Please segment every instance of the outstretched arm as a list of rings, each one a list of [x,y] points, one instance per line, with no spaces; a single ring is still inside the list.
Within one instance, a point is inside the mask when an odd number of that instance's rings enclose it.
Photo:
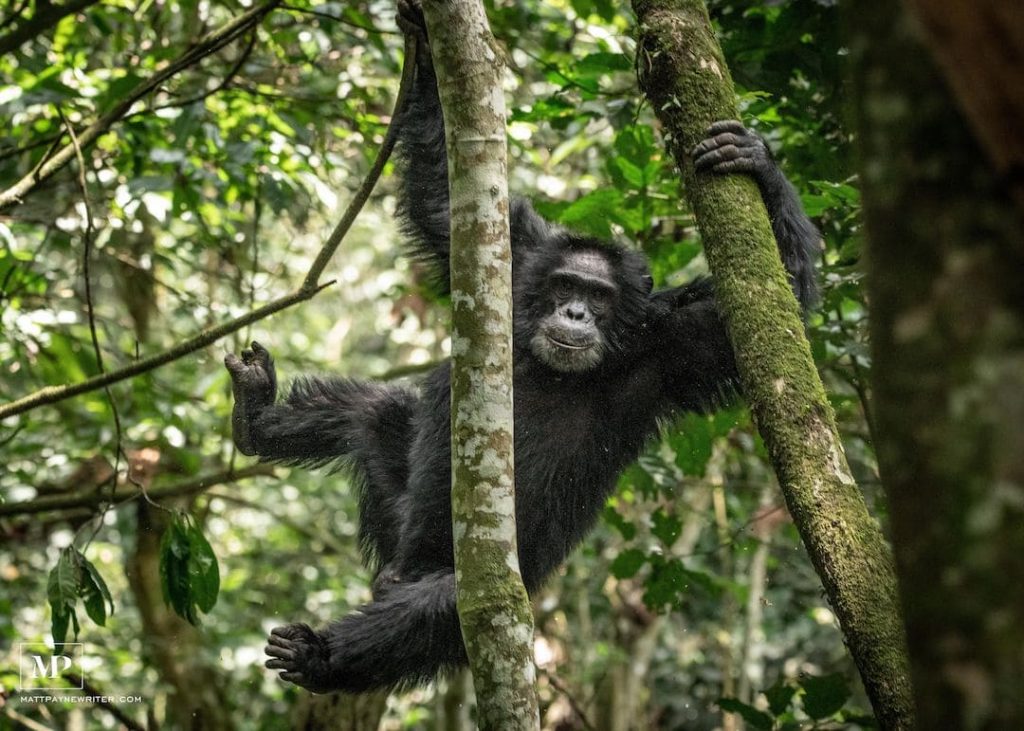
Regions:
[[[652,307],[664,346],[657,359],[668,402],[681,410],[705,411],[729,402],[739,392],[739,378],[732,347],[715,301],[713,281],[703,278],[685,286],[655,293],[652,297]],[[776,164],[763,140],[736,121],[721,121],[712,125],[707,136],[693,151],[697,171],[719,174],[741,173],[751,175],[759,187],[770,218],[782,261],[789,276],[794,293],[804,310],[815,302],[817,294],[815,266],[821,236],[803,210],[797,192]]]
[[[350,456],[363,462],[373,462],[378,454],[389,454],[388,446],[407,444],[415,396],[401,387],[336,378],[300,377],[293,383],[287,397],[276,403],[277,381],[273,359],[268,351],[256,341],[238,357],[230,353],[224,360],[231,377],[235,402],[232,416],[233,438],[242,454],[259,456],[271,461],[315,467],[324,465],[339,457]],[[393,453],[404,454],[404,449],[400,449]]]
[[[763,139],[746,128],[739,121],[727,120],[714,123],[708,131],[707,136],[692,152],[696,170],[720,174],[741,173],[750,175],[757,182],[768,213],[783,263],[789,275],[794,292],[803,307],[808,308],[816,299],[817,291],[814,267],[820,245],[820,234],[805,213],[796,190],[780,169]]]

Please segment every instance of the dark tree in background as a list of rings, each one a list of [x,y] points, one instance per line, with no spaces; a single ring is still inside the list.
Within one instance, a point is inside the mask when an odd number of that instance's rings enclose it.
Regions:
[[[929,47],[917,18],[895,2],[867,0],[850,3],[853,51],[856,59],[856,99],[867,232],[878,456],[889,501],[894,542],[908,632],[920,728],[1005,729],[1024,727],[1024,342],[1024,217],[1013,196],[1023,168],[1007,164],[1019,149],[1021,124],[1019,95],[1024,85],[1024,23],[1019,8],[1000,15],[971,6],[972,23],[933,37]],[[1016,62],[1000,68],[1001,91],[979,77],[981,89],[965,95],[961,79],[942,74],[934,58],[957,58],[964,69],[983,69],[1000,56]],[[976,109],[978,94],[988,117],[976,120],[993,130],[1015,130],[995,147],[1005,146],[1005,155],[993,156],[985,146],[992,136],[972,130],[963,109]]]

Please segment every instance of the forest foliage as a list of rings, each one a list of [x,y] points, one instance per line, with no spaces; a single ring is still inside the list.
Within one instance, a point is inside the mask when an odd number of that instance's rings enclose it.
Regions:
[[[71,144],[71,160],[0,214],[0,404],[130,365],[299,289],[323,243],[370,170],[391,121],[402,63],[402,41],[390,2],[273,3],[262,18],[204,56],[193,52],[201,40],[245,13],[236,3],[156,0],[146,3],[96,2],[56,22],[0,59],[0,191],[6,191]],[[0,686],[17,686],[18,659],[5,650],[21,642],[48,642],[59,630],[103,651],[84,669],[95,686],[140,694],[149,703],[188,692],[151,644],[158,630],[183,641],[184,662],[205,668],[237,728],[282,728],[296,694],[262,669],[263,633],[281,617],[317,624],[346,613],[368,598],[368,576],[358,561],[354,496],[343,475],[253,466],[230,447],[230,382],[220,360],[256,335],[276,354],[282,376],[310,370],[379,378],[411,378],[448,355],[448,309],[416,264],[406,259],[392,219],[395,187],[390,164],[321,278],[335,283],[304,302],[140,375],[0,421],[0,577]],[[814,571],[787,516],[763,448],[744,406],[709,416],[691,415],[672,425],[623,476],[597,530],[535,602],[541,715],[549,728],[705,728],[721,722],[723,710],[738,714],[751,729],[821,721],[863,723],[867,705]],[[493,32],[505,54],[511,192],[529,197],[542,215],[586,233],[623,240],[649,255],[657,285],[677,284],[705,271],[700,242],[654,116],[636,85],[633,18],[607,0],[486,2]],[[852,181],[844,100],[846,58],[832,1],[709,2],[738,89],[744,121],[766,137],[824,235],[822,303],[807,323],[812,349],[838,417],[851,467],[876,516],[879,487],[871,436],[858,192]],[[412,728],[440,721],[457,681],[395,697],[385,711],[386,728]],[[74,138],[189,53],[201,56],[142,95],[89,145]],[[161,571],[168,604],[199,627],[180,626],[144,589],[139,569]],[[34,3],[15,3],[0,13],[0,41],[34,11]],[[172,526],[154,553],[138,535],[163,522]],[[107,719],[106,710],[57,706],[48,712]],[[50,500],[45,511],[28,513],[20,503]]]

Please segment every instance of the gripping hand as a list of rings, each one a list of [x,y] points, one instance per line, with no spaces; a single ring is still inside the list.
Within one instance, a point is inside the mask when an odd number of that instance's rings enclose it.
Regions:
[[[232,416],[233,439],[239,451],[246,455],[254,455],[258,453],[257,445],[258,437],[255,421],[263,410],[274,403],[276,398],[277,380],[272,356],[262,345],[254,341],[249,349],[244,350],[240,357],[228,353],[224,362],[232,380],[232,388],[235,401]]]

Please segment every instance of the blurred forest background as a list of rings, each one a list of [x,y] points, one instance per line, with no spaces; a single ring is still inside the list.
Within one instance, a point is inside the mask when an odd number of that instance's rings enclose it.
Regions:
[[[373,162],[390,121],[403,58],[391,0],[280,4],[220,47],[204,50],[197,41],[245,13],[247,6],[221,0],[79,1],[66,17],[45,17],[37,30],[22,16],[29,0],[9,0],[0,12],[0,185],[8,189],[52,156],[54,145],[117,107],[169,63],[186,58],[180,71],[146,92],[82,154],[84,177],[75,159],[0,216],[0,403],[130,365],[295,290]],[[0,722],[20,728],[113,728],[148,723],[164,728],[279,729],[313,723],[307,695],[262,668],[265,633],[283,620],[319,624],[349,612],[370,596],[356,548],[355,500],[343,475],[267,468],[235,453],[230,440],[230,384],[221,359],[256,337],[277,356],[280,376],[319,370],[383,379],[411,378],[447,356],[447,306],[406,258],[392,220],[395,184],[390,165],[324,274],[337,282],[313,298],[144,374],[0,421],[0,685],[8,693],[18,685],[17,643],[51,641],[48,575],[73,543],[109,588],[115,611],[83,596],[76,615],[87,683],[104,693],[142,698],[116,707],[7,703]],[[673,424],[622,479],[597,530],[536,599],[536,646],[543,725],[549,729],[682,729],[870,726],[865,699],[818,580],[790,521],[747,410],[738,408]],[[511,189],[554,220],[591,234],[625,240],[650,256],[658,285],[676,284],[704,271],[700,242],[654,120],[636,85],[632,17],[610,0],[497,0],[486,3],[494,34],[507,52]],[[744,121],[766,137],[824,235],[823,300],[808,329],[854,472],[874,514],[885,521],[872,442],[857,188],[853,187],[838,10],[830,0],[712,0],[709,5],[741,96]],[[219,562],[219,597],[195,628],[165,606],[160,589],[161,532],[172,517],[163,507],[188,510]],[[351,727],[394,729],[470,729],[467,678],[458,676],[425,689],[348,703]]]

